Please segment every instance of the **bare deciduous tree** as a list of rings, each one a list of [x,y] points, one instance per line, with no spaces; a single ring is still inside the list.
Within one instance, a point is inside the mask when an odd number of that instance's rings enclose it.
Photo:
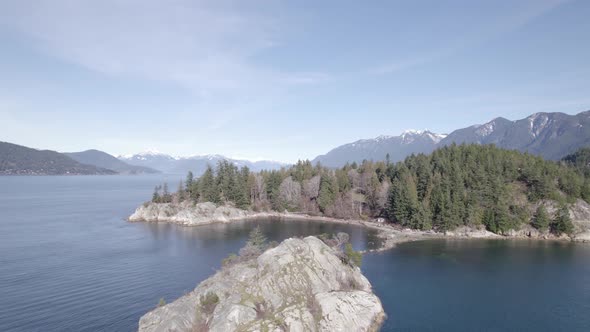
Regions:
[[[359,172],[355,169],[350,169],[348,172],[348,174],[350,182],[351,183],[353,188],[357,188],[360,187],[361,183],[360,180],[360,176]]]
[[[300,183],[293,180],[291,175],[283,180],[279,187],[279,197],[282,202],[287,205],[288,208],[294,208],[298,206],[300,201],[301,195],[301,187]]]
[[[313,200],[317,198],[319,194],[320,184],[320,177],[318,174],[309,180],[304,181],[303,188],[303,195],[310,200]]]
[[[261,174],[250,174],[249,182],[250,186],[250,198],[252,202],[261,201],[266,200],[266,195],[264,179]]]

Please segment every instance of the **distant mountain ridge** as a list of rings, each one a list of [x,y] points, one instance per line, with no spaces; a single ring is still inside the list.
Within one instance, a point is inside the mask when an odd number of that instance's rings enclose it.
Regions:
[[[440,144],[445,145],[456,143],[494,144],[500,148],[511,149],[538,155],[551,160],[558,160],[567,155],[574,152],[580,148],[590,144],[590,110],[574,115],[570,115],[562,113],[535,113],[523,119],[512,121],[502,118],[497,118],[485,124],[473,126],[457,130],[447,136]]]
[[[160,173],[159,171],[151,168],[139,166],[131,165],[128,164],[107,153],[97,150],[92,149],[81,152],[63,153],[67,156],[83,164],[92,165],[103,168],[112,170],[120,174],[151,174]]]
[[[4,142],[0,142],[0,175],[111,175],[117,173],[112,170],[90,165],[83,164],[63,154],[49,150],[38,150],[15,144]]]
[[[337,147],[326,154],[316,157],[313,161],[314,164],[318,162],[327,167],[339,167],[348,162],[362,162],[362,160],[384,160],[387,154],[393,162],[402,160],[413,153],[429,153],[436,149],[438,143],[447,136],[443,134],[437,134],[427,130],[422,131],[412,130],[408,130],[397,136],[387,136],[383,135],[372,139],[363,139]]]
[[[456,130],[447,135],[436,134],[429,131],[407,131],[398,136],[382,136],[372,139],[364,139],[337,147],[325,154],[317,157],[313,160],[329,167],[341,167],[347,162],[360,162],[364,160],[384,160],[388,153],[392,162],[401,161],[411,154],[424,153],[429,153],[438,147],[453,144],[494,144],[501,148],[521,151],[542,156],[546,159],[558,160],[582,147],[590,145],[590,110],[574,115],[570,115],[562,113],[535,113],[523,119],[513,121],[499,117],[481,125],[476,125]]]
[[[176,157],[156,151],[147,151],[138,154],[118,156],[118,159],[131,165],[152,168],[166,173],[177,174],[185,174],[191,171],[196,176],[202,174],[206,169],[208,164],[215,167],[219,161],[226,160],[234,164],[239,167],[246,166],[253,171],[280,169],[288,164],[274,161],[253,161],[234,159],[226,157],[222,155],[213,154],[209,155],[200,155],[184,157]]]
[[[115,157],[107,153],[93,149],[80,152],[71,152],[63,153],[47,150],[40,150],[5,142],[0,142],[0,175],[81,175],[150,174],[163,172],[173,174],[185,174],[191,170],[196,177],[202,174],[208,165],[215,167],[219,161],[226,160],[239,167],[246,166],[255,171],[279,169],[287,164],[274,161],[251,161],[228,158],[221,155],[211,155],[184,157],[175,157],[155,151],[150,151],[133,155]]]

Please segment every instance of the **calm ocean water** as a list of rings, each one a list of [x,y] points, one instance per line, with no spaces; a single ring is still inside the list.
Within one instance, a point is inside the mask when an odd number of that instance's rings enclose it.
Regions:
[[[375,241],[374,234],[361,228],[347,225],[330,225],[313,222],[279,222],[237,223],[230,225],[211,225],[193,228],[125,222],[124,218],[139,204],[150,197],[153,187],[165,180],[164,176],[107,176],[101,177],[0,177],[0,331],[131,331],[136,329],[139,317],[156,306],[161,297],[170,301],[191,290],[220,266],[221,259],[242,247],[251,228],[260,223],[269,239],[279,240],[292,236],[345,231],[351,234],[355,247],[360,249],[372,246]],[[389,316],[383,331],[436,330],[473,331],[477,330],[590,331],[590,246],[558,243],[515,241],[429,241],[404,244],[390,251],[365,256],[362,269],[373,284]],[[181,178],[167,177],[172,187]]]
[[[314,222],[272,222],[220,224],[189,228],[162,224],[129,223],[124,220],[137,206],[150,197],[153,187],[165,180],[164,176],[84,176],[80,177],[0,177],[0,331],[135,331],[140,316],[155,307],[161,297],[171,301],[189,291],[219,268],[221,260],[244,245],[249,231],[259,223],[270,240],[281,240],[288,237],[342,231],[350,233],[356,248],[364,248],[367,242],[371,242],[370,235],[363,228],[345,225],[331,225]],[[168,183],[177,183],[181,178],[167,177]]]

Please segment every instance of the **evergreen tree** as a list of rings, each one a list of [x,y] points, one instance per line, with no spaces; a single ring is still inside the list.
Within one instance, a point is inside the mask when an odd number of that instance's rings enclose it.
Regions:
[[[157,203],[161,202],[160,201],[160,187],[161,186],[157,185],[154,190],[152,198],[152,202]]]
[[[162,195],[165,197],[167,197],[169,194],[168,186],[167,182],[164,182],[162,191]]]
[[[267,239],[264,235],[260,227],[261,226],[256,226],[249,234],[248,244],[257,247],[261,249],[266,245]]]
[[[199,193],[202,201],[207,202],[211,202],[217,204],[221,203],[220,195],[215,179],[214,171],[213,171],[212,167],[208,165],[206,170],[199,180]]]
[[[237,180],[235,196],[234,201],[235,205],[239,208],[245,209],[250,205],[248,181],[250,172],[248,166],[243,166],[237,176]]]
[[[550,223],[550,219],[548,214],[544,206],[540,204],[536,210],[532,224],[535,228],[539,230],[544,231],[548,228]]]
[[[190,195],[193,189],[193,185],[194,177],[192,172],[190,170],[187,175],[185,183],[186,185],[186,190],[189,194]]]
[[[344,246],[344,253],[346,256],[349,262],[353,263],[356,266],[361,267],[362,263],[362,253],[359,251],[355,251],[352,246],[351,243],[346,243]]]
[[[418,202],[416,186],[412,177],[406,169],[402,168],[399,178],[397,177],[393,179],[388,201],[387,213],[390,218],[399,222],[403,225],[413,227],[413,222],[417,221],[413,216],[418,211]]]
[[[349,191],[352,187],[349,176],[348,175],[348,171],[345,169],[347,168],[344,168],[336,170],[336,178],[338,185],[340,194],[341,193],[345,193]]]
[[[278,211],[283,210],[284,208],[280,199],[280,195],[279,188],[282,181],[283,180],[280,172],[272,170],[268,175],[266,179],[266,195],[271,204],[272,208]]]
[[[171,196],[169,191],[167,182],[164,182],[162,192],[161,201],[165,203],[167,203],[171,202]]]
[[[318,197],[317,201],[320,211],[325,212],[329,206],[333,204],[336,199],[338,191],[338,185],[336,182],[335,178],[333,178],[331,174],[322,174],[320,181],[320,188]]]
[[[551,229],[554,234],[560,235],[564,233],[569,235],[574,231],[574,227],[569,214],[569,209],[564,204],[557,212],[552,224],[551,225]]]
[[[482,222],[486,227],[486,229],[492,232],[497,233],[498,229],[496,221],[496,216],[493,210],[491,209],[486,209],[483,214],[483,217]]]

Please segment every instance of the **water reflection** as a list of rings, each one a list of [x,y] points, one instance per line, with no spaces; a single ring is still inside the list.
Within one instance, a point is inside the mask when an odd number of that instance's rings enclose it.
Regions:
[[[269,241],[281,241],[290,237],[302,237],[311,235],[332,234],[339,232],[345,232],[349,234],[353,245],[357,250],[374,249],[380,245],[380,240],[375,230],[368,229],[361,226],[349,224],[329,223],[310,220],[294,220],[274,218],[265,218],[257,220],[239,221],[228,223],[220,223],[191,227],[186,227],[163,223],[140,223],[139,226],[147,230],[156,244],[168,241],[197,249],[216,247],[221,244],[225,247],[230,246],[239,248],[244,245],[251,230],[259,226]]]

